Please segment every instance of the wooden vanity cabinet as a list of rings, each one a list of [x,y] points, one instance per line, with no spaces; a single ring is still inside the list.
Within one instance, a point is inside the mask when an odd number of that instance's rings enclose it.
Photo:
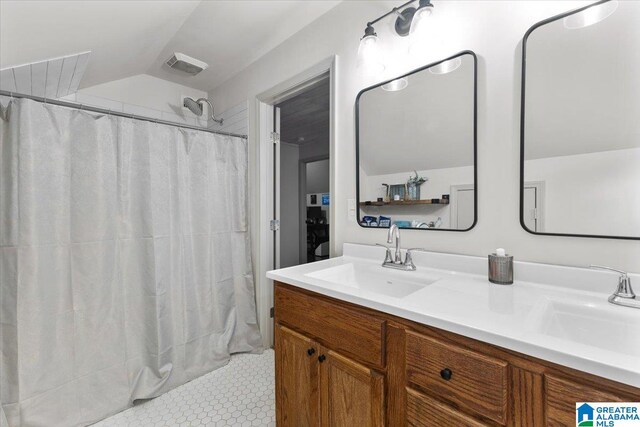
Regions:
[[[275,296],[276,344],[276,409],[278,426],[364,427],[369,426],[459,427],[500,426],[575,426],[575,403],[583,401],[640,401],[640,389],[618,383],[468,338],[310,292],[281,283],[276,283]]]
[[[384,379],[383,375],[323,346],[309,338],[280,325],[276,325],[276,384],[277,422],[278,426],[304,427],[309,426],[384,426]]]
[[[277,324],[275,331],[276,364],[276,399],[278,408],[277,413],[277,426],[319,426],[320,401],[318,356],[318,345],[312,339]]]
[[[323,348],[321,357],[326,355],[326,360],[320,364],[321,414],[321,427],[336,426],[384,426],[384,376],[379,373],[333,351]]]

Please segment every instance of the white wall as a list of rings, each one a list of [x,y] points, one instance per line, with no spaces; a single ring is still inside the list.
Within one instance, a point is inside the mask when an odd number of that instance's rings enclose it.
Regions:
[[[330,178],[329,173],[330,167],[328,158],[320,161],[308,162],[306,165],[306,193],[322,193],[329,192]]]
[[[242,102],[239,104],[223,111],[218,109],[216,105],[215,100],[211,100],[214,105],[215,118],[224,120],[222,125],[215,123],[210,123],[210,128],[216,130],[244,135],[248,135],[248,117],[247,102]]]
[[[199,117],[182,107],[182,97],[187,96],[196,99],[207,96],[206,92],[184,86],[144,74],[134,76],[81,89],[74,95],[63,98],[87,105],[94,105],[103,108],[110,108],[117,111],[122,107],[124,112],[179,122],[194,124],[206,125],[206,116]]]
[[[599,239],[538,236],[527,233],[519,224],[519,96],[521,49],[521,38],[531,25],[550,16],[584,5],[584,1],[443,1],[436,2],[431,21],[428,53],[421,57],[407,55],[408,40],[392,35],[389,21],[375,27],[387,57],[387,68],[380,79],[389,78],[465,49],[471,49],[479,55],[478,120],[479,213],[478,224],[469,232],[403,230],[403,244],[409,247],[424,247],[434,250],[483,256],[498,247],[504,247],[518,259],[581,266],[597,263],[640,272],[640,242]],[[366,22],[396,6],[397,2],[361,2],[345,1],[210,93],[222,110],[249,99],[251,151],[255,157],[257,104],[255,100],[257,95],[294,76],[334,54],[338,55],[336,97],[336,148],[333,153],[335,192],[332,196],[336,211],[334,246],[340,254],[343,242],[375,243],[384,241],[384,230],[363,229],[347,216],[347,200],[355,198],[355,178],[354,103],[357,92],[375,81],[363,79],[356,68],[356,53]],[[603,283],[603,287],[613,286],[614,282]]]
[[[182,106],[183,97],[190,97],[196,100],[207,97],[207,92],[178,84],[145,74],[142,74],[78,90],[75,94],[62,98],[66,100],[121,112],[130,113],[146,117],[157,118],[174,122],[206,127],[220,131],[246,135],[248,130],[247,105],[246,101],[222,110],[217,105],[215,100],[209,100],[214,104],[216,118],[223,118],[223,125],[208,122],[208,106],[204,106],[203,116],[197,116]]]
[[[530,160],[525,163],[525,181],[544,181],[545,185],[544,216],[544,232],[567,232],[585,234],[624,235],[640,236],[640,166],[640,148]]]
[[[75,93],[61,98],[63,100],[74,102],[84,105],[107,109],[116,112],[130,113],[146,117],[154,118],[193,125],[206,126],[208,122],[206,116],[199,117],[182,107],[181,99],[186,95],[195,99],[208,96],[206,92],[184,86],[144,74],[134,76],[81,89]],[[244,116],[246,120],[246,111]]]

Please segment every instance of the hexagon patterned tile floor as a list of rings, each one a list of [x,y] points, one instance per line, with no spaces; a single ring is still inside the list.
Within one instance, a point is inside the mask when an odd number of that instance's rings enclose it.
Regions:
[[[214,427],[231,426],[236,427],[275,426],[275,415],[274,354],[273,350],[266,350],[262,355],[244,354],[233,355],[228,365],[176,388],[154,399],[148,401],[94,424],[94,427],[144,427],[205,426]]]

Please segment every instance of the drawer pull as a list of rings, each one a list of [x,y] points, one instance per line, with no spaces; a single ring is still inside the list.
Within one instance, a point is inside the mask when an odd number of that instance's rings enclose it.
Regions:
[[[311,356],[317,351],[313,348],[309,348],[307,351],[308,356]]]
[[[321,363],[325,361],[326,360],[326,356],[325,355],[321,355],[318,357],[318,361]]]
[[[452,371],[448,368],[446,368],[440,371],[440,375],[444,380],[448,381],[450,380],[452,376]]]

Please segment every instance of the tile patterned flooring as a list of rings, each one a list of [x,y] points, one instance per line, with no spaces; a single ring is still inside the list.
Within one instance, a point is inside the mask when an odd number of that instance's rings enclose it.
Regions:
[[[275,413],[274,354],[273,350],[266,350],[262,355],[244,354],[234,355],[228,365],[176,388],[154,399],[143,403],[99,422],[93,427],[152,427],[197,426],[218,427],[229,426],[238,427],[275,427]]]

